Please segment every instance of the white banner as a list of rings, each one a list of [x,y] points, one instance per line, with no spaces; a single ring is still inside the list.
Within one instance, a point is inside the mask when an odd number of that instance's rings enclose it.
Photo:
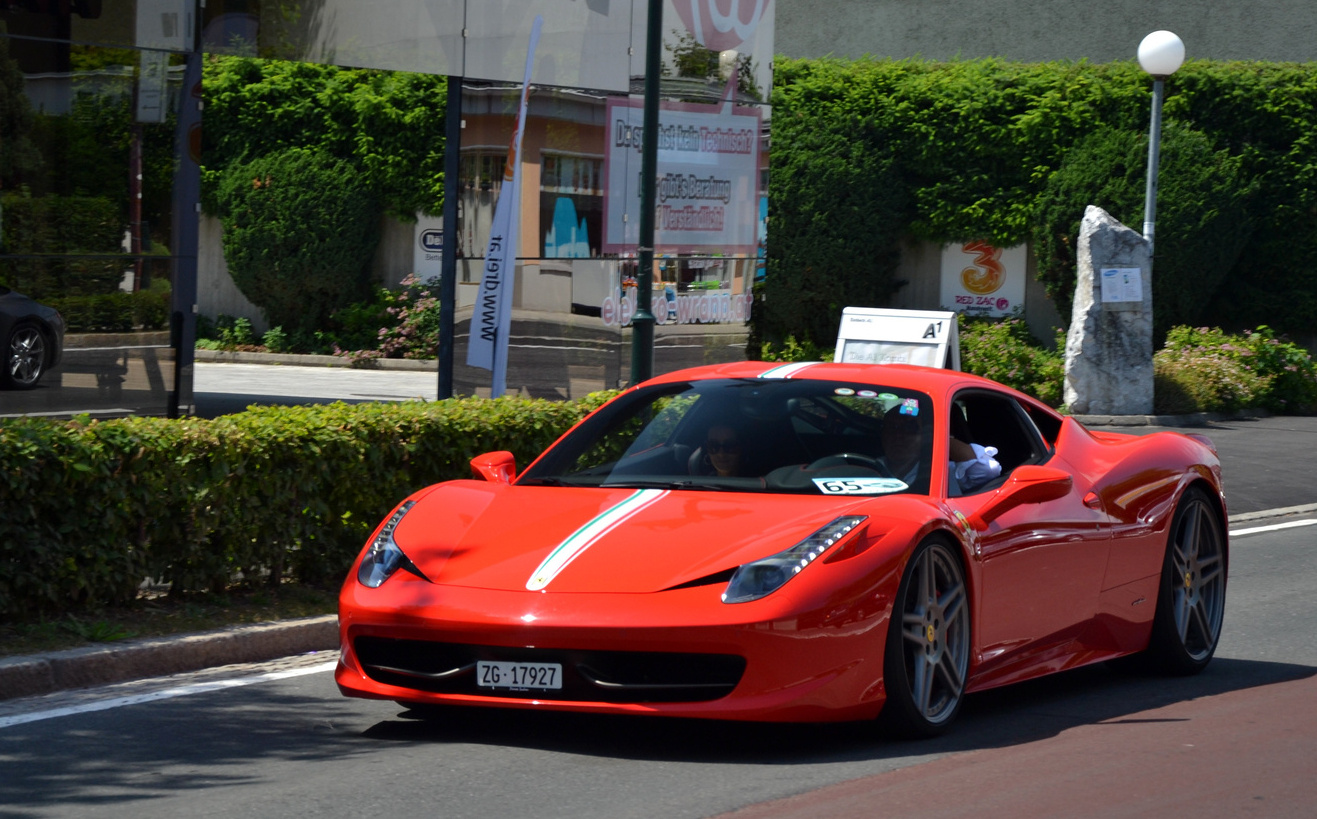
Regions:
[[[661,103],[659,122],[655,233],[656,253],[716,252],[722,254],[754,255],[756,251],[759,201],[761,112],[758,107],[735,106],[728,100],[716,105]],[[607,105],[608,145],[605,157],[604,253],[635,252],[639,234],[640,194],[639,167],[643,133],[643,100],[610,98]]]
[[[521,166],[521,152],[533,60],[541,29],[542,18],[538,15],[534,21],[528,47],[522,90],[514,134],[503,176],[503,183],[495,209],[481,283],[471,324],[467,361],[469,366],[492,370],[491,397],[500,397],[506,389],[506,372],[516,254]]]

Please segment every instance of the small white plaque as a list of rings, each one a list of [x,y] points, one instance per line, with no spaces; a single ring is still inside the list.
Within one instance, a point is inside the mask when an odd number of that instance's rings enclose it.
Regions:
[[[1142,272],[1140,268],[1105,268],[1100,270],[1101,282],[1101,299],[1103,303],[1143,303]]]

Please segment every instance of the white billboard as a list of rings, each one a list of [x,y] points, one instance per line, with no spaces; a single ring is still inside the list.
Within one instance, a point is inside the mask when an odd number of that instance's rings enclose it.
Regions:
[[[716,104],[663,103],[660,109],[656,190],[655,250],[659,253],[708,253],[753,255],[756,251],[759,201],[761,109],[757,106],[739,106],[726,101]],[[640,195],[639,160],[643,136],[643,101],[638,98],[610,98],[607,107],[608,132],[605,159],[604,253],[635,252],[639,234]]]

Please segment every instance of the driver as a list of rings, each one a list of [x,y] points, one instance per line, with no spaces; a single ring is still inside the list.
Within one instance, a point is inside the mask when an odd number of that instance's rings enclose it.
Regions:
[[[909,413],[907,406],[903,404],[892,408],[885,413],[881,433],[883,455],[877,459],[890,475],[908,484],[915,484],[920,464],[920,423],[915,415]]]
[[[721,423],[713,426],[707,432],[704,450],[708,461],[714,473],[720,477],[744,476],[746,468],[744,448],[739,432],[729,424]]]

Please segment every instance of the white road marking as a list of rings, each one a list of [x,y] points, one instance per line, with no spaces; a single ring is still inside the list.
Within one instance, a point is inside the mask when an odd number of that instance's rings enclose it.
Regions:
[[[1233,537],[1258,533],[1275,531],[1312,525],[1317,525],[1317,519],[1312,520],[1294,521],[1266,526],[1262,526],[1229,531],[1229,535]]]
[[[88,702],[47,710],[0,717],[0,729],[32,722],[150,702],[159,700],[210,692],[318,673],[333,670],[338,662],[334,661],[305,667],[282,670],[252,676],[222,679],[183,685],[142,694]]]

